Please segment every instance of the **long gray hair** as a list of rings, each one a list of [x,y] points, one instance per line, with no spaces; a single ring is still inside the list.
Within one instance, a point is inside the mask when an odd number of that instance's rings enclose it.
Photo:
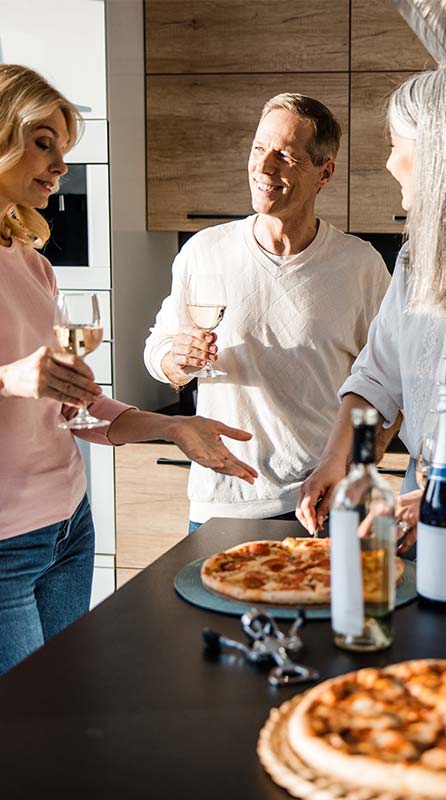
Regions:
[[[415,157],[413,181],[413,194],[406,224],[406,232],[409,238],[410,258],[409,264],[412,288],[408,302],[408,311],[428,311],[437,315],[446,315],[446,69],[440,66],[438,69],[417,74],[409,79],[393,92],[388,106],[388,123],[397,135],[415,140]]]

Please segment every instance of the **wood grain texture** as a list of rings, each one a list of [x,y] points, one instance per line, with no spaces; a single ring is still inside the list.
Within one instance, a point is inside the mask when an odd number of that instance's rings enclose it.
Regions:
[[[351,13],[351,70],[408,70],[415,72],[434,67],[435,63],[406,22],[389,0],[352,0]]]
[[[317,212],[342,230],[347,227],[348,74],[316,74],[300,74],[254,75],[147,76],[148,190],[148,230],[194,231],[226,220],[191,219],[188,214],[232,214],[244,216],[252,213],[247,176],[247,163],[251,144],[264,102],[279,92],[298,92],[317,98],[333,111],[341,124],[344,133],[334,178],[329,187],[321,192],[317,204]]]
[[[390,92],[407,78],[410,73],[393,72],[385,73],[370,72],[352,75],[351,84],[350,179],[350,213],[349,230],[355,232],[368,232],[401,233],[405,222],[393,222],[393,215],[405,214],[402,208],[400,186],[385,168],[390,151],[385,129],[386,114],[385,109],[386,99]]]
[[[138,569],[122,568],[118,568],[116,571],[116,589],[120,588],[126,583],[138,574],[142,570]]]
[[[379,466],[385,469],[401,470],[405,471],[407,468],[409,457],[408,453],[385,453],[379,464]],[[399,494],[404,478],[397,476],[383,473],[382,476],[389,484],[395,493]]]
[[[147,444],[129,444],[115,450],[116,510],[116,540],[117,544],[116,563],[118,569],[123,568],[139,569],[148,565],[187,535],[189,514],[189,503],[187,497],[188,468],[182,466],[156,465],[157,457],[185,459],[184,455],[175,445],[151,443]]]
[[[153,74],[180,73],[242,73],[324,71],[348,70],[349,0],[295,0],[291,3],[287,0],[146,0],[146,71]]]

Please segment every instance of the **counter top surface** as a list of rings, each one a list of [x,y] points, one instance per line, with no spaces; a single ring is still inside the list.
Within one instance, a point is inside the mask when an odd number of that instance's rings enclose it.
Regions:
[[[216,800],[239,798],[246,800],[284,800],[288,795],[270,781],[256,758],[257,735],[270,710],[296,693],[296,688],[275,690],[267,684],[266,671],[230,656],[218,661],[205,655],[200,632],[207,626],[237,638],[241,632],[238,618],[202,610],[183,601],[172,588],[174,576],[187,563],[245,540],[299,535],[294,522],[224,520],[214,519],[170,550],[116,593],[0,680],[0,703],[2,792],[9,800],[43,792],[46,798],[130,798]],[[345,653],[332,646],[329,622],[308,622],[303,631],[306,648],[301,660],[318,668],[323,679],[365,665],[379,665],[415,657],[446,657],[446,615],[423,609],[415,602],[395,612],[395,643],[389,651],[364,656]]]

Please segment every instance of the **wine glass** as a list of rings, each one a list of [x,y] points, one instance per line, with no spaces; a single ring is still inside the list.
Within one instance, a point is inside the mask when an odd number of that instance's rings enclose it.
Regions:
[[[416,463],[416,477],[418,485],[421,489],[425,488],[435,449],[436,438],[435,437],[435,433],[431,432],[422,435],[419,451]]]
[[[96,349],[101,343],[103,336],[103,329],[98,298],[95,293],[71,293],[59,292],[56,297],[54,323],[53,328],[60,350],[83,358]],[[108,425],[110,421],[102,419],[98,419],[90,414],[84,405],[71,420],[59,423],[57,427],[65,429],[88,429]]]
[[[222,274],[210,272],[190,276],[187,288],[187,305],[190,317],[195,325],[203,331],[210,332],[214,330],[223,318],[226,307],[226,292]],[[207,360],[206,366],[193,374],[196,377],[212,378],[228,374],[214,366]]]

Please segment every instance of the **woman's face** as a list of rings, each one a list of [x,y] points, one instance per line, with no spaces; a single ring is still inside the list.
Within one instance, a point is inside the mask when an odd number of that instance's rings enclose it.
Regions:
[[[69,171],[63,160],[68,144],[68,132],[63,112],[59,109],[51,115],[32,126],[25,132],[25,150],[18,163],[5,172],[0,174],[0,213],[5,214],[13,205],[20,205],[30,208],[45,208],[48,203],[49,196],[58,189],[60,177]]]
[[[391,153],[386,163],[386,167],[392,175],[400,184],[402,197],[402,206],[404,210],[409,211],[412,201],[413,179],[413,175],[415,151],[415,139],[408,139],[398,136],[391,128]]]

